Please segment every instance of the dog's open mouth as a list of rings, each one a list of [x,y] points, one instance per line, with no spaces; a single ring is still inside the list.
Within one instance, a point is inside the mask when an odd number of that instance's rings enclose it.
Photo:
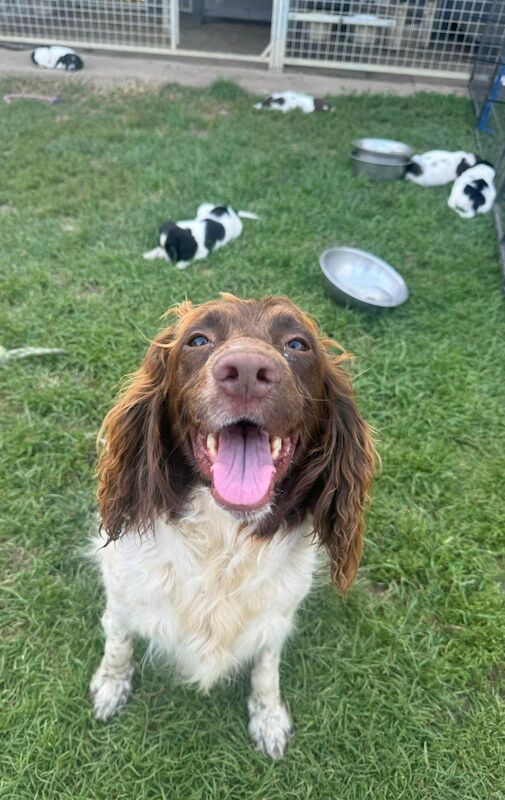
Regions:
[[[213,497],[222,505],[232,510],[246,512],[258,510],[269,504],[273,496],[276,484],[284,477],[292,460],[296,442],[293,437],[282,437],[270,434],[262,428],[246,420],[240,420],[233,424],[225,427],[216,433],[205,435],[199,433],[192,436],[194,453],[199,468],[204,476],[211,481]]]

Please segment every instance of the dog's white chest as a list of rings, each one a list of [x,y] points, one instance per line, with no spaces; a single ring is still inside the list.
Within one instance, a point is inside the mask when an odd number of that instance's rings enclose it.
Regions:
[[[206,688],[242,662],[250,658],[269,641],[283,640],[290,628],[294,612],[309,589],[316,559],[316,549],[306,529],[262,541],[238,530],[238,525],[212,501],[207,490],[200,490],[195,497],[192,513],[176,525],[159,522],[154,535],[141,539],[129,536],[98,552],[109,600],[124,619],[132,632],[148,639],[154,648],[170,655],[185,678]]]

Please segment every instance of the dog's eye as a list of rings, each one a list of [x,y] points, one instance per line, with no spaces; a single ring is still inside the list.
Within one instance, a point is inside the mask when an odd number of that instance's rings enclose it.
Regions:
[[[301,351],[305,351],[309,349],[305,341],[299,338],[294,338],[287,342],[287,347],[291,349]]]
[[[201,347],[205,345],[209,344],[209,340],[206,336],[202,335],[197,335],[190,340],[188,344],[192,347]]]

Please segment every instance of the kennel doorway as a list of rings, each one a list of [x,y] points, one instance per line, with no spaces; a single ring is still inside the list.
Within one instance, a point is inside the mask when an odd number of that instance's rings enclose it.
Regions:
[[[243,0],[0,0],[0,40],[13,43],[46,44],[63,44],[74,47],[196,57],[269,63],[271,21],[275,0],[257,0],[253,3]]]
[[[237,0],[180,0],[179,34],[178,54],[196,56],[207,56],[217,58],[258,61],[267,64],[271,34],[271,23],[274,0],[256,0],[252,2]]]

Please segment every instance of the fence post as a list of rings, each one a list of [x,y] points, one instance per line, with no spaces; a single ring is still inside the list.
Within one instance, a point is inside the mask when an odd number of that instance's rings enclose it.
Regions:
[[[171,49],[174,50],[179,46],[180,38],[179,20],[180,16],[179,4],[179,0],[170,0],[170,29]]]
[[[271,31],[271,42],[269,68],[272,72],[282,72],[284,64],[290,0],[273,0]]]

